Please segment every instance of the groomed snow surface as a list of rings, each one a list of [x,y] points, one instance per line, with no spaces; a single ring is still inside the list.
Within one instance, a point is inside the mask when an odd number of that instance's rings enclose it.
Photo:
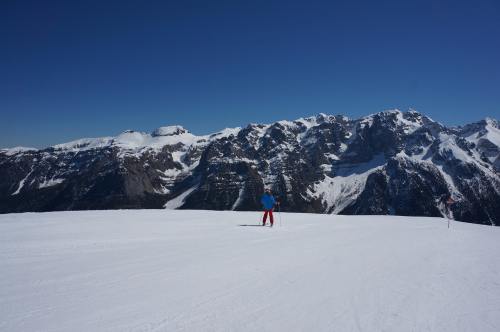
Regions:
[[[253,212],[227,212],[159,210],[107,211],[36,213],[0,215],[0,331],[453,331],[500,331],[500,228],[454,222],[448,230],[445,219],[377,216],[355,216],[282,214],[282,227],[277,217],[274,228],[254,226],[260,223],[260,214]]]

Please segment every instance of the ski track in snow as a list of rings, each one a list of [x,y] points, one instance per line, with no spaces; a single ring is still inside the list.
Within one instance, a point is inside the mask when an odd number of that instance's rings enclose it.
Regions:
[[[347,216],[282,213],[283,227],[242,227],[238,225],[258,225],[261,215],[254,212],[181,211],[173,210],[120,210],[112,211],[33,213],[0,215],[0,331],[451,331],[500,331],[500,263],[498,259],[500,228],[453,222],[449,230],[444,219],[432,218],[380,216]]]

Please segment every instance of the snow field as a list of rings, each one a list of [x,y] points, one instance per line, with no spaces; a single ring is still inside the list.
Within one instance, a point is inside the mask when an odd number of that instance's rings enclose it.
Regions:
[[[496,331],[500,330],[500,228],[453,222],[449,230],[444,219],[411,217],[319,215],[282,213],[282,228],[276,212],[274,228],[254,226],[260,224],[260,213],[164,210],[120,210],[112,211],[33,213],[0,215],[0,331]]]

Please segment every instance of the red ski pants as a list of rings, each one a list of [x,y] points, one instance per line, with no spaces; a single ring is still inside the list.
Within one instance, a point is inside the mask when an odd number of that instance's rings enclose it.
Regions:
[[[273,209],[269,209],[271,210],[265,210],[263,218],[263,225],[265,225],[267,218],[267,217],[269,213],[270,221],[271,225],[273,225],[274,220],[273,219]]]

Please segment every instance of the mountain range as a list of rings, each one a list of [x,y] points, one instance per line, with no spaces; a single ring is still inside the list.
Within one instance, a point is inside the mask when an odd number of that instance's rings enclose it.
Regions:
[[[149,133],[128,130],[114,137],[86,138],[42,149],[14,148],[0,150],[0,213],[69,210],[161,208],[176,209],[254,210],[261,209],[259,199],[265,188],[271,188],[280,201],[280,211],[343,214],[426,216],[450,216],[456,220],[492,225],[500,225],[500,129],[498,120],[489,118],[459,127],[447,127],[416,111],[390,110],[355,119],[340,115],[321,114],[292,121],[280,121],[270,124],[250,124],[243,128],[229,128],[210,135],[196,136],[181,126],[161,127]],[[446,206],[446,199],[451,196],[455,203]]]

